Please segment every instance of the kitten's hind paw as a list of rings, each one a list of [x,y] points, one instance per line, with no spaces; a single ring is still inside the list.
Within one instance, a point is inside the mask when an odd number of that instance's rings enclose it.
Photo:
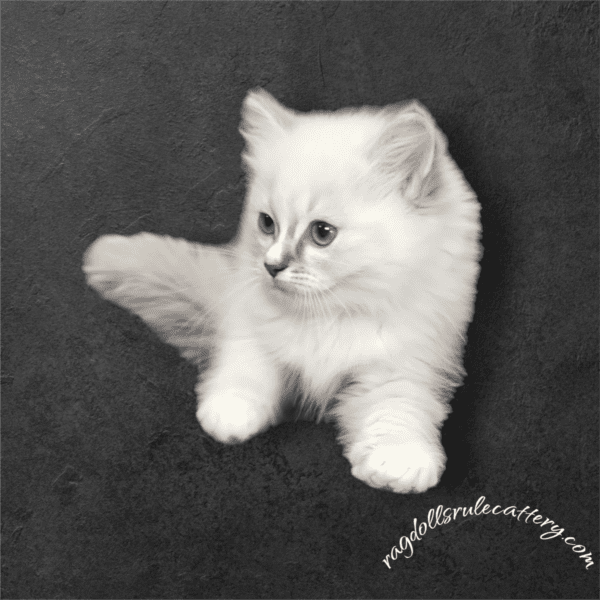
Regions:
[[[247,440],[270,427],[274,422],[273,415],[262,403],[248,399],[234,392],[229,392],[216,396],[208,397],[201,400],[197,409],[196,416],[204,431],[219,442],[226,443],[239,443]]]
[[[353,464],[352,475],[366,483],[372,487],[388,489],[397,493],[423,492],[437,484],[443,472],[445,464],[445,455],[441,449],[424,443],[411,442],[394,445],[381,445],[371,449],[361,461]]]

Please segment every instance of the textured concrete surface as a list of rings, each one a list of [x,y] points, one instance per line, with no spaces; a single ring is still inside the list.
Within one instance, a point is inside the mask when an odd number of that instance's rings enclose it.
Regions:
[[[393,3],[2,2],[2,535],[2,593],[5,598],[373,597],[378,598],[598,598],[598,319],[598,4],[589,2]],[[467,352],[469,376],[443,434],[451,462],[440,486],[420,496],[401,496],[374,490],[353,479],[330,426],[303,423],[283,425],[242,446],[224,447],[203,436],[194,418],[194,371],[137,320],[86,289],[80,267],[83,251],[99,234],[147,230],[208,242],[226,242],[236,230],[244,189],[240,163],[239,108],[247,89],[259,84],[296,110],[326,109],[420,98],[449,136],[451,151],[482,201],[485,251],[479,296]],[[484,494],[491,505],[535,508],[593,554],[590,569],[564,539],[540,540],[545,527],[500,514],[459,518],[415,540],[413,557],[382,563],[391,548],[435,507],[470,507]]]

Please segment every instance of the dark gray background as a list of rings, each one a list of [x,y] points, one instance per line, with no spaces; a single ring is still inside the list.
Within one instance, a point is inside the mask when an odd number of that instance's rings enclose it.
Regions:
[[[2,197],[3,213],[2,582],[4,598],[349,597],[401,598],[592,598],[598,596],[598,437],[597,400],[598,4],[589,2],[525,2],[95,3],[2,2]],[[206,242],[227,242],[235,232],[245,189],[240,163],[239,108],[247,89],[259,85],[299,111],[421,99],[449,137],[450,149],[481,200],[485,250],[475,320],[469,332],[466,385],[459,391],[444,436],[450,464],[440,486],[422,495],[404,496],[373,490],[352,478],[331,426],[303,423],[282,425],[241,446],[224,447],[203,436],[194,418],[194,371],[135,318],[100,299],[85,286],[80,266],[84,250],[99,234],[150,231]],[[435,506],[472,506],[482,494],[494,505],[536,508],[594,553],[591,569],[561,540],[540,541],[541,528],[503,516],[478,516],[428,532],[409,559],[399,558],[389,571],[382,562],[391,547]]]

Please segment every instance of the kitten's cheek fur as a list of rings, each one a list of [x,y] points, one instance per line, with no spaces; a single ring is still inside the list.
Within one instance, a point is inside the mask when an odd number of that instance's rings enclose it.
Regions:
[[[410,442],[400,445],[384,445],[378,446],[361,458],[355,457],[355,462],[351,472],[353,476],[375,488],[387,489],[397,493],[421,493],[434,486],[438,483],[445,466],[446,458],[441,447],[434,447],[427,444],[416,442]]]

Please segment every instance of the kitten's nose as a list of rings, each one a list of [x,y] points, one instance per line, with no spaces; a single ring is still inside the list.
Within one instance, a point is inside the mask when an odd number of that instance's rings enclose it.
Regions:
[[[287,264],[274,264],[264,263],[264,265],[266,269],[273,278],[281,271],[283,271],[286,267],[287,269]]]

